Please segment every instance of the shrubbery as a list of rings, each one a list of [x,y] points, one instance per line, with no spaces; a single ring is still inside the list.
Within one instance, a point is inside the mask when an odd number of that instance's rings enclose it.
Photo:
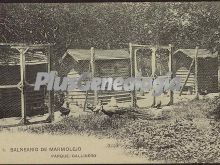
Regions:
[[[48,124],[41,126],[28,126],[20,129],[20,130],[38,133],[65,134],[79,134],[94,135],[100,137],[109,137],[118,139],[118,142],[128,151],[134,154],[141,155],[148,158],[149,160],[153,160],[165,162],[182,162],[186,163],[193,162],[220,162],[220,138],[219,140],[220,123],[211,119],[206,118],[210,112],[214,113],[219,105],[219,98],[213,99],[201,100],[176,104],[170,112],[166,114],[170,117],[165,120],[148,120],[138,119],[134,120],[134,118],[129,116],[128,114],[123,116],[114,116],[111,118],[102,114],[96,114],[84,115],[77,117],[70,117],[65,119],[58,123],[52,124]]]

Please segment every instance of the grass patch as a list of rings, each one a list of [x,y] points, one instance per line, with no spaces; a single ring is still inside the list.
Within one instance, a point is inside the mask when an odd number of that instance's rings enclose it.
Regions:
[[[165,120],[149,120],[135,119],[129,115],[109,117],[102,114],[83,115],[75,118],[71,117],[65,119],[58,123],[33,126],[28,126],[20,128],[20,131],[25,131],[37,133],[64,134],[80,134],[95,135],[99,137],[105,137],[116,138],[123,147],[128,151],[134,154],[141,155],[148,158],[150,160],[173,163],[201,163],[214,162],[212,163],[220,162],[220,138],[219,140],[220,123],[217,121],[211,123],[212,120],[208,119],[209,115],[217,113],[219,104],[219,98],[214,99],[200,100],[179,103],[175,105],[173,110],[168,112],[169,119]]]

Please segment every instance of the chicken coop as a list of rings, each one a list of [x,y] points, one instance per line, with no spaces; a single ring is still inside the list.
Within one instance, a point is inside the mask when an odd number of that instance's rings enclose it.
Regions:
[[[198,49],[197,55],[198,63],[197,77],[198,91],[200,93],[204,93],[218,92],[218,66],[217,51],[216,53],[212,53],[208,50],[204,49]],[[173,56],[173,61],[175,68],[175,75],[181,77],[181,82],[183,85],[185,81],[185,84],[184,91],[191,89],[193,92],[195,89],[195,65],[194,61],[195,57],[195,49],[180,49],[176,51],[175,52]]]
[[[110,77],[114,78],[119,77],[127,78],[130,77],[130,61],[129,54],[128,50],[124,49],[109,49],[105,50],[99,49],[95,49],[94,58],[94,77]],[[91,53],[90,49],[86,50],[87,49],[68,49],[65,53],[62,58],[61,64],[62,66],[60,72],[62,76],[75,77],[79,76],[84,72],[88,72],[90,64],[91,58]],[[115,97],[118,102],[126,102],[130,101],[130,92],[126,91],[97,91],[98,99],[102,100],[103,104],[107,104],[110,101],[111,97]],[[74,91],[69,94],[69,98],[77,102],[85,102],[85,92],[79,91]],[[92,91],[88,93],[89,96],[87,101],[93,103],[94,97],[95,97]]]
[[[53,114],[51,106],[51,93],[46,92],[46,88],[42,87],[39,91],[34,91],[34,85],[37,73],[40,72],[46,72],[50,71],[51,66],[50,61],[50,45],[41,45],[19,44],[5,44],[1,43],[0,46],[0,102],[0,118],[21,117],[21,123],[26,123],[28,122],[26,118],[28,116],[42,115],[49,112],[51,118]]]

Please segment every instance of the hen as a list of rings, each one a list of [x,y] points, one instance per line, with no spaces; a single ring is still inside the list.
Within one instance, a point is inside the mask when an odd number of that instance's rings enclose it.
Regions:
[[[97,106],[93,106],[89,104],[88,104],[87,108],[91,110],[96,113],[100,112],[100,111],[104,113],[106,115],[110,117],[112,117],[114,115],[122,115],[128,112],[137,112],[135,111],[130,111],[126,108],[122,107],[118,107],[117,104],[116,99],[113,97],[112,97],[110,102],[106,105],[104,105],[102,104],[102,100],[99,100]]]
[[[59,110],[61,112],[61,116],[64,116],[65,117],[69,115],[70,111],[70,109],[62,107],[60,107]]]

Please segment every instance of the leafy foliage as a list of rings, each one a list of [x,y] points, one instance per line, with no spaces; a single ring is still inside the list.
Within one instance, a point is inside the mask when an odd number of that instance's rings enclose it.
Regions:
[[[54,43],[54,63],[59,69],[59,60],[68,48],[83,48],[88,49],[91,47],[106,49],[108,44],[113,48],[127,48],[129,42],[143,44],[160,44],[164,45],[173,44],[177,48],[194,48],[198,45],[202,48],[208,48],[214,52],[219,50],[220,18],[220,4],[217,2],[197,2],[193,3],[183,2],[177,2],[155,3],[146,2],[144,3],[95,3],[51,4],[24,3],[18,4],[0,4],[0,34],[1,32],[0,42],[4,42],[9,43],[13,42],[30,43]]]

